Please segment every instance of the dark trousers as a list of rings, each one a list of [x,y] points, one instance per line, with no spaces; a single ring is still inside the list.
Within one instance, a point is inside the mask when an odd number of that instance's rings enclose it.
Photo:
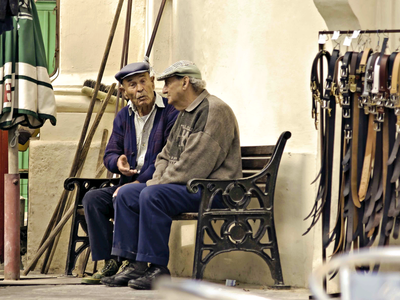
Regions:
[[[94,261],[99,260],[107,260],[111,258],[111,253],[113,233],[113,225],[109,218],[114,218],[114,212],[112,196],[117,187],[118,186],[114,186],[88,191],[85,195],[82,201],[84,207],[85,217],[87,223],[88,229],[89,240],[92,253],[92,258]]]
[[[200,192],[196,194],[192,194],[187,191],[185,185],[171,184],[165,184],[149,186],[147,188],[145,184],[129,184],[122,187],[119,191],[114,203],[115,215],[114,222],[114,235],[112,249],[112,255],[167,266],[169,258],[169,249],[168,244],[172,219],[172,217],[183,212],[197,212],[200,204],[201,199]]]

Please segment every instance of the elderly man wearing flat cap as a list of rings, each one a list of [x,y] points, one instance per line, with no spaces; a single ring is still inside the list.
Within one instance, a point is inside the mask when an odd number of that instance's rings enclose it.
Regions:
[[[114,77],[121,83],[121,92],[128,101],[128,105],[117,114],[113,124],[113,130],[104,155],[104,164],[110,172],[121,175],[119,185],[90,191],[86,193],[83,202],[93,260],[105,260],[104,268],[90,277],[81,279],[83,284],[99,284],[102,277],[114,275],[122,264],[116,257],[111,255],[113,236],[113,227],[109,220],[114,217],[113,198],[117,194],[119,187],[129,183],[137,184],[141,183],[145,184],[152,176],[155,169],[154,163],[157,155],[166,143],[169,134],[178,114],[172,105],[167,104],[167,100],[154,92],[154,77],[150,75],[150,68],[148,62],[139,62],[126,65]],[[118,239],[113,240],[118,244]]]
[[[166,81],[162,92],[168,96],[168,103],[173,105],[180,112],[168,138],[166,145],[158,156],[155,164],[156,168],[152,179],[145,184],[125,185],[119,191],[114,203],[115,213],[114,237],[112,254],[129,261],[124,270],[111,277],[105,277],[100,281],[109,286],[128,286],[137,289],[150,289],[154,279],[161,275],[170,275],[167,265],[169,260],[169,250],[168,246],[172,217],[184,212],[197,212],[201,201],[200,193],[192,194],[187,191],[186,183],[193,178],[232,179],[242,177],[239,135],[238,125],[234,113],[228,105],[218,98],[209,94],[202,79],[200,71],[194,63],[187,61],[179,61],[165,70],[157,79]],[[221,201],[215,205],[222,206]]]

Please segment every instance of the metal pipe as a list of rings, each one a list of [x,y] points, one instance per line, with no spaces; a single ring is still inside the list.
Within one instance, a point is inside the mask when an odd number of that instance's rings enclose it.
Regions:
[[[4,264],[4,280],[20,280],[20,183],[20,178],[19,174],[4,174],[5,190],[5,195],[4,212],[5,216],[4,223],[5,230],[4,239],[4,251],[5,255]]]
[[[0,187],[0,262],[4,262],[4,194],[5,196],[4,187],[4,174],[8,174],[8,132],[4,130],[0,130]]]

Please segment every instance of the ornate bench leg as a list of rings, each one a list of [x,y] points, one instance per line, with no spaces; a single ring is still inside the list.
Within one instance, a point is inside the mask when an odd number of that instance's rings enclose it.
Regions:
[[[72,272],[75,267],[76,262],[78,257],[82,251],[89,247],[89,240],[88,236],[79,236],[78,233],[80,223],[83,226],[81,227],[86,229],[86,221],[84,215],[77,213],[77,209],[75,209],[72,221],[71,229],[70,238],[67,257],[67,262],[65,271],[65,275],[72,275]],[[76,245],[78,242],[82,242],[82,245],[76,250]]]

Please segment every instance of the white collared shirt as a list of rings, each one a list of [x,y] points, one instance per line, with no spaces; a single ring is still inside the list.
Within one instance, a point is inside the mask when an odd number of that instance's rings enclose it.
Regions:
[[[160,107],[165,107],[162,98],[159,94],[155,93],[156,95],[156,99],[151,111],[148,115],[141,117],[138,112],[137,109],[130,100],[128,101],[129,111],[130,116],[132,115],[132,111],[135,115],[135,120],[134,118],[136,134],[137,150],[137,164],[136,168],[139,172],[144,164],[145,156],[147,151],[148,145],[148,141],[151,131],[153,127],[156,111],[155,106]]]

